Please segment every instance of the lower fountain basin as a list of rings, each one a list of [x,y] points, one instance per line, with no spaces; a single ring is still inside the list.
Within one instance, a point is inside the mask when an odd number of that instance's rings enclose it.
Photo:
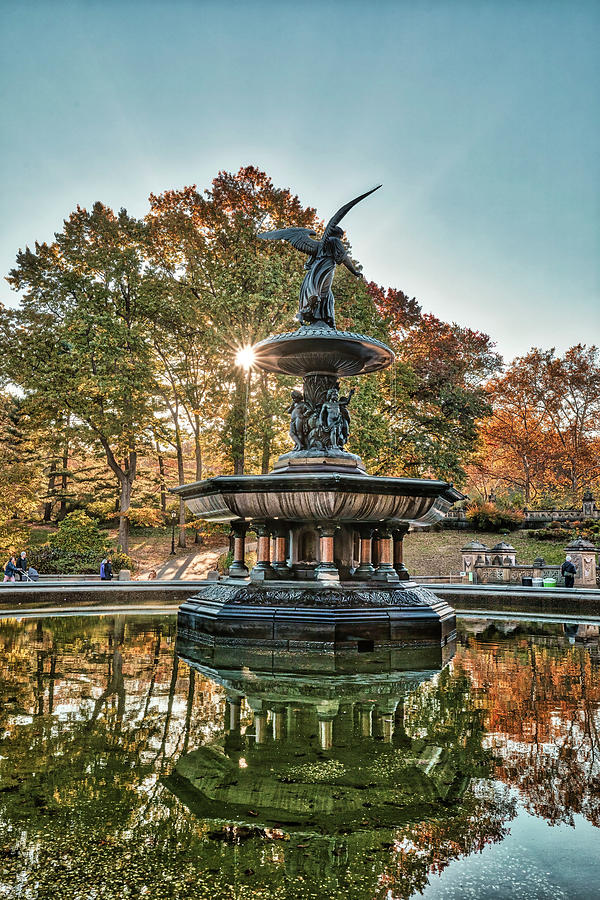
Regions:
[[[375,523],[384,521],[389,525],[400,522],[421,525],[431,525],[441,520],[453,503],[464,497],[447,482],[435,480],[385,477],[345,473],[313,473],[309,474],[275,474],[256,476],[221,476],[177,487],[171,490],[182,497],[194,515],[204,520],[225,522],[237,519],[263,520],[355,522]]]
[[[375,654],[398,652],[405,658],[404,666],[394,657],[394,668],[422,669],[437,665],[442,649],[456,638],[456,617],[453,609],[425,587],[408,582],[393,588],[374,585],[341,584],[328,586],[313,583],[279,582],[268,585],[240,584],[232,580],[213,584],[182,604],[178,614],[178,641],[191,641],[191,646],[202,647],[201,659],[204,665],[235,666],[242,647],[244,651],[244,664],[253,667],[262,661],[276,651],[277,664],[284,667],[308,653],[316,653],[323,671],[339,669],[338,655]],[[410,659],[410,651],[417,654]]]

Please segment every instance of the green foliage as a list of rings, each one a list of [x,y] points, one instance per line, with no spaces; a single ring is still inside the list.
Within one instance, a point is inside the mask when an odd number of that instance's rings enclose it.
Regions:
[[[52,548],[73,553],[86,553],[90,552],[101,553],[107,552],[109,545],[106,535],[99,529],[97,521],[88,516],[85,512],[79,510],[68,514],[59,525],[56,533],[50,536],[48,544]]]
[[[528,530],[528,536],[537,540],[546,541],[556,541],[562,543],[567,542],[573,539],[574,535],[573,531],[560,526],[558,522],[551,525],[559,527],[548,527],[537,529]]]
[[[518,529],[523,519],[523,513],[518,510],[505,508],[501,509],[494,504],[483,501],[476,501],[468,507],[466,515],[467,519],[478,531],[489,532],[494,532],[500,529],[507,530]]]
[[[80,510],[69,513],[60,524],[56,533],[51,535],[48,542],[30,551],[28,560],[42,574],[98,574],[102,559],[106,556],[110,555],[115,573],[121,568],[135,569],[130,557],[119,550],[115,551],[111,550],[106,534],[99,529],[97,521],[88,516],[85,512]]]
[[[222,574],[226,574],[229,568],[233,562],[233,552],[230,550],[218,556],[217,565],[217,571]]]

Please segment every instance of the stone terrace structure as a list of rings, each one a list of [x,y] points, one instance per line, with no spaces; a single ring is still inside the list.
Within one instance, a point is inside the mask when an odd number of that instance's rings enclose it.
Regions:
[[[489,548],[480,541],[475,540],[470,542],[462,548],[462,568],[468,579],[480,584],[521,584],[523,578],[555,578],[558,586],[564,584],[564,580],[560,574],[560,565],[547,565],[542,557],[538,557],[530,564],[516,563],[516,551],[511,545],[503,541]],[[564,548],[566,554],[570,555],[577,570],[575,585],[579,587],[596,587],[598,574],[596,555],[600,550],[590,542],[578,537]]]

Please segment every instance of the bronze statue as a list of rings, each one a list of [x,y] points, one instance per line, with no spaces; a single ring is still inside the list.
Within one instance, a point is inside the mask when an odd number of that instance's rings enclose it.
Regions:
[[[306,274],[301,285],[299,311],[296,317],[301,323],[323,322],[335,329],[334,298],[331,288],[336,266],[342,264],[356,277],[363,277],[361,272],[354,267],[346,247],[342,241],[343,230],[337,225],[352,207],[381,187],[379,185],[342,206],[329,221],[320,240],[314,240],[315,231],[307,228],[290,227],[260,234],[260,238],[266,240],[285,240],[295,248],[309,256],[305,266]]]
[[[306,449],[307,429],[307,421],[310,414],[310,408],[305,401],[303,393],[294,389],[292,392],[292,402],[287,411],[291,414],[291,419],[289,432],[294,442],[294,450],[299,450]]]
[[[346,397],[339,397],[339,386],[335,385],[328,389],[324,400],[311,403],[303,393],[297,390],[292,390],[292,402],[287,411],[291,414],[290,435],[294,441],[294,451],[315,450],[325,451],[329,449],[342,450],[348,439],[350,419],[348,407],[355,391],[353,388]]]
[[[333,386],[328,393],[327,399],[321,408],[320,415],[320,422],[328,437],[328,445],[330,449],[342,449],[348,439],[350,417],[348,407],[354,393],[353,388],[347,397],[339,397],[339,388]]]

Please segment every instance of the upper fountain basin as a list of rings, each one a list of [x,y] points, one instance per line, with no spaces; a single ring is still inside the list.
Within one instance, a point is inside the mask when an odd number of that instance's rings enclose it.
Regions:
[[[314,373],[330,374],[342,377],[364,374],[382,369],[390,365],[394,359],[394,352],[379,340],[359,334],[332,329],[323,322],[303,326],[296,331],[270,337],[253,346],[255,364],[258,368],[270,372],[298,376]]]
[[[431,525],[444,518],[452,504],[464,497],[447,482],[436,480],[386,477],[339,473],[313,473],[309,474],[275,474],[255,476],[220,476],[171,489],[182,498],[196,516],[207,521],[231,521],[236,519],[302,521],[350,523],[373,523]]]

